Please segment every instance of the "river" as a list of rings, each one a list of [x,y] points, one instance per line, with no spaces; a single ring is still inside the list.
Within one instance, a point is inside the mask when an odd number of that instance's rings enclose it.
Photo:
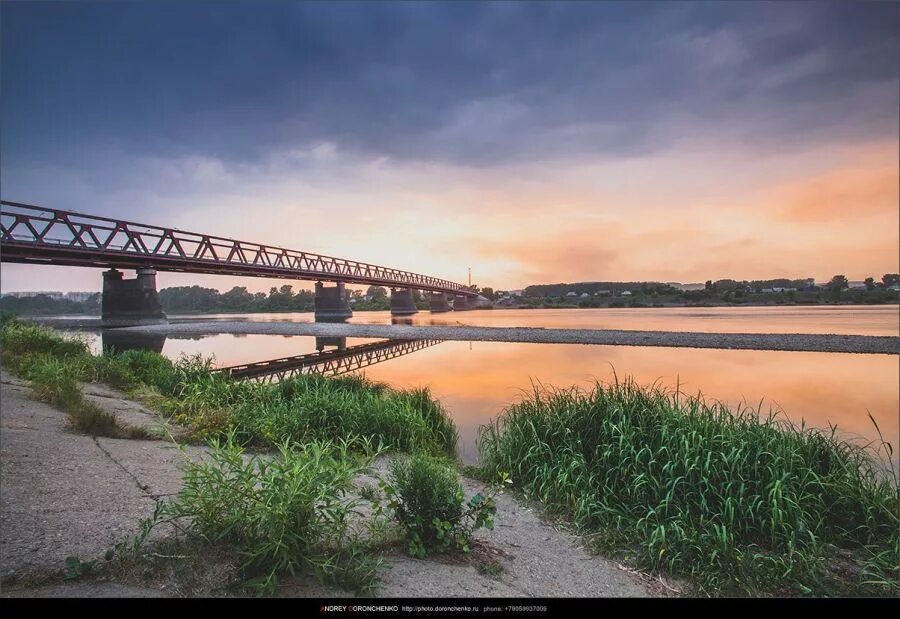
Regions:
[[[764,412],[779,410],[791,421],[825,429],[835,424],[843,437],[865,442],[878,437],[868,413],[876,419],[883,435],[897,449],[900,439],[900,358],[895,355],[881,355],[554,344],[446,341],[365,367],[361,371],[373,379],[404,387],[428,386],[449,411],[461,431],[460,457],[466,462],[475,462],[477,430],[534,384],[587,387],[595,380],[608,381],[629,376],[644,384],[656,382],[692,395],[699,393],[732,406],[751,406]],[[425,311],[411,318],[413,324],[570,327],[759,333],[828,333],[900,336],[900,308],[896,306],[793,307],[582,309],[489,310],[431,315]],[[348,338],[334,342],[307,336],[238,335],[221,334],[194,338],[170,337],[158,342],[164,354],[174,358],[183,353],[213,355],[218,365],[229,366],[331,350],[339,346],[347,352],[372,340]],[[311,313],[222,315],[226,319],[313,321]],[[351,322],[391,323],[389,312],[358,312]],[[88,335],[96,352],[102,347],[99,331]],[[197,317],[170,316],[171,320],[210,319],[208,315]]]

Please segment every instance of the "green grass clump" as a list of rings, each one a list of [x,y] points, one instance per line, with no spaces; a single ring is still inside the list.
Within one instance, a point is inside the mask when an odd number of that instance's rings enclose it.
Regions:
[[[19,322],[6,316],[0,326],[0,361],[9,368],[18,373],[23,364],[36,355],[47,355],[59,359],[77,359],[90,356],[87,344],[81,339],[64,337],[58,332],[52,329],[31,324]]]
[[[104,383],[116,388],[126,390],[131,390],[143,385],[151,385],[163,392],[171,392],[177,379],[177,375],[173,362],[161,355],[151,351],[139,350],[129,350],[91,358],[91,366],[86,378],[98,382]]]
[[[174,499],[162,504],[144,530],[144,536],[158,523],[174,522],[191,538],[208,545],[227,544],[238,549],[241,560],[241,568],[248,584],[258,588],[261,593],[272,594],[276,589],[280,575],[302,572],[313,573],[323,582],[340,584],[364,592],[372,589],[380,562],[366,547],[364,523],[352,517],[364,501],[350,495],[353,478],[368,471],[373,453],[371,445],[365,441],[352,438],[342,442],[312,442],[302,445],[283,443],[274,456],[246,457],[241,447],[232,440],[212,443],[208,459],[186,465],[183,488]]]
[[[399,457],[391,462],[391,483],[381,483],[386,496],[388,510],[405,531],[409,554],[423,559],[429,552],[445,552],[454,548],[469,552],[473,533],[481,527],[492,529],[496,507],[493,492],[488,495],[476,494],[464,505],[464,491],[455,465],[443,457],[437,457],[422,453]],[[381,508],[380,502],[376,502],[377,508]]]
[[[287,440],[333,440],[350,435],[370,436],[382,449],[453,454],[458,436],[453,422],[426,390],[396,390],[377,385],[370,389],[366,388],[369,383],[363,378],[335,380],[315,375],[296,376],[274,386],[243,383],[246,387],[233,404],[233,419],[235,432],[246,440],[269,446]]]
[[[592,533],[600,547],[625,551],[643,567],[691,577],[704,591],[830,592],[835,591],[897,593],[900,588],[900,512],[897,482],[867,450],[837,439],[835,433],[795,427],[772,416],[762,417],[751,410],[730,410],[725,406],[652,387],[644,388],[629,380],[609,385],[597,384],[591,391],[538,389],[482,430],[480,446],[485,474],[507,471],[521,490],[570,517],[579,530]],[[834,567],[838,557],[848,557],[856,576],[836,576]]]
[[[50,403],[68,414],[70,428],[76,432],[84,434],[117,438],[146,438],[146,432],[135,428],[127,429],[120,426],[114,416],[84,398],[78,380],[83,370],[83,364],[75,361],[83,357],[57,359],[45,353],[30,355],[23,367],[24,374],[31,382],[33,395],[36,399]]]

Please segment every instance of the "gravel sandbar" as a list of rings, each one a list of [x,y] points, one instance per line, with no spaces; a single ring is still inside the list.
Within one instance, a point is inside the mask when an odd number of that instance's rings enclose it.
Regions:
[[[407,340],[425,339],[452,340],[582,344],[703,348],[855,353],[866,354],[900,354],[900,337],[829,334],[791,334],[725,333],[617,330],[448,326],[381,325],[357,324],[234,321],[190,321],[186,322],[122,328],[126,332],[175,335],[180,334],[253,334],[380,338]]]

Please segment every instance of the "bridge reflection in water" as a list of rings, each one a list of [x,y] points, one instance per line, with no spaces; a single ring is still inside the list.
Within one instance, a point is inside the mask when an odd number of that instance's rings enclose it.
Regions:
[[[276,382],[303,374],[318,374],[334,376],[358,370],[379,363],[403,356],[440,343],[444,340],[385,340],[348,347],[343,343],[334,342],[345,338],[317,338],[316,345],[318,352],[222,368],[217,371],[229,373],[232,377],[240,379],[255,379],[267,382]],[[326,345],[338,346],[330,350],[323,350]],[[320,339],[330,341],[320,343]]]
[[[253,379],[268,382],[276,382],[301,374],[320,374],[334,376],[354,371],[415,352],[439,344],[444,340],[383,340],[347,347],[345,337],[315,337],[316,352],[221,368],[215,371],[225,372],[238,379]],[[104,355],[129,350],[148,350],[161,354],[166,340],[166,335],[132,333],[124,333],[117,330],[102,330],[102,348]]]

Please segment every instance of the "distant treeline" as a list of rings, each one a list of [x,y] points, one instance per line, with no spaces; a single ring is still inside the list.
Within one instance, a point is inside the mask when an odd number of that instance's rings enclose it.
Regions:
[[[250,293],[246,287],[235,287],[223,294],[215,289],[197,286],[164,288],[158,292],[165,313],[189,313],[194,312],[207,313],[300,312],[312,312],[315,307],[315,295],[313,291],[305,290],[293,291],[292,285],[283,285],[277,288],[273,286],[268,293]],[[380,287],[370,287],[365,294],[358,290],[348,290],[351,307],[357,311],[382,310],[390,309],[390,298],[387,290]],[[414,298],[419,309],[428,308],[428,302],[422,294],[417,293]]]
[[[628,293],[627,307],[672,305],[822,303],[897,303],[900,297],[895,287],[900,283],[899,274],[886,274],[878,281],[871,277],[865,279],[865,287],[848,290],[849,282],[843,275],[837,275],[829,282],[820,286],[813,284],[811,279],[781,279],[742,281],[729,279],[709,280],[701,290],[681,290],[669,284],[656,282],[587,282],[532,285],[524,290],[525,300],[499,299],[498,306],[508,306],[513,303],[530,307],[565,305],[585,307],[626,307],[624,293]],[[308,312],[314,310],[314,292],[309,290],[294,291],[291,285],[272,287],[268,293],[251,293],[244,287],[235,287],[222,294],[216,289],[196,286],[161,288],[159,295],[163,309],[167,314],[196,313]],[[27,297],[0,297],[0,310],[20,315],[42,315],[73,314],[100,315],[101,294],[97,293],[82,302],[66,299],[56,299],[44,294]],[[373,286],[364,293],[359,290],[349,290],[350,306],[355,311],[386,310],[390,308],[389,290]],[[416,290],[415,303],[420,310],[427,309],[430,304],[424,295]],[[498,300],[491,288],[477,290],[488,299]]]
[[[309,290],[294,291],[291,285],[272,287],[268,293],[251,293],[244,287],[235,287],[223,294],[213,288],[207,288],[196,285],[164,288],[159,291],[159,299],[166,314],[193,313],[309,312],[314,310],[314,292]],[[14,297],[8,296],[0,298],[0,310],[20,315],[41,315],[74,314],[99,315],[101,307],[101,296],[98,292],[83,302],[53,298],[47,295],[38,295],[30,297]],[[357,311],[382,310],[390,309],[390,298],[387,290],[380,287],[370,287],[366,294],[357,290],[349,291],[351,307]],[[428,301],[421,293],[417,293],[414,300],[419,309],[428,309]]]
[[[269,293],[250,293],[246,287],[235,287],[223,294],[215,289],[196,286],[188,286],[164,288],[159,291],[160,301],[165,313],[268,312],[312,311],[314,307],[314,292],[306,290],[294,291],[291,285],[271,288]],[[83,302],[52,298],[46,295],[38,295],[30,297],[14,297],[8,296],[0,298],[0,310],[22,315],[81,314],[100,315],[101,294],[97,293]]]
[[[184,313],[199,312],[204,313],[227,312],[299,312],[312,311],[314,307],[314,292],[307,290],[294,291],[291,285],[271,288],[268,294],[262,292],[254,293],[249,292],[246,287],[234,287],[229,291],[222,293],[215,289],[196,286],[166,287],[158,292],[165,313]]]
[[[0,298],[0,311],[9,312],[19,315],[47,315],[80,314],[99,315],[101,294],[97,293],[82,302],[66,299],[56,299],[44,294],[27,297],[15,297],[7,296]]]
[[[524,288],[524,297],[537,298],[564,297],[573,292],[579,297],[583,294],[594,295],[607,292],[615,297],[624,292],[655,296],[660,295],[689,296],[690,291],[682,290],[666,283],[654,282],[577,282],[533,285]],[[844,275],[837,275],[828,283],[818,286],[812,278],[796,279],[780,278],[764,280],[735,280],[731,279],[707,280],[705,284],[705,290],[720,293],[728,292],[757,293],[768,291],[794,290],[804,292],[830,291],[848,289],[849,283]],[[880,281],[870,277],[865,280],[866,288],[870,291],[886,288],[898,283],[898,274],[885,274]]]
[[[565,296],[570,292],[574,292],[579,296],[584,293],[591,295],[604,291],[608,291],[612,294],[617,294],[625,291],[640,292],[647,294],[678,294],[679,290],[665,283],[649,282],[582,282],[578,283],[565,283],[532,285],[524,288],[524,297],[556,297]]]
[[[730,290],[739,290],[759,292],[768,289],[782,288],[787,289],[794,288],[798,290],[814,290],[817,288],[813,278],[799,279],[793,279],[779,278],[768,280],[753,280],[747,281],[728,279],[716,280],[713,284],[714,289],[723,291]]]

